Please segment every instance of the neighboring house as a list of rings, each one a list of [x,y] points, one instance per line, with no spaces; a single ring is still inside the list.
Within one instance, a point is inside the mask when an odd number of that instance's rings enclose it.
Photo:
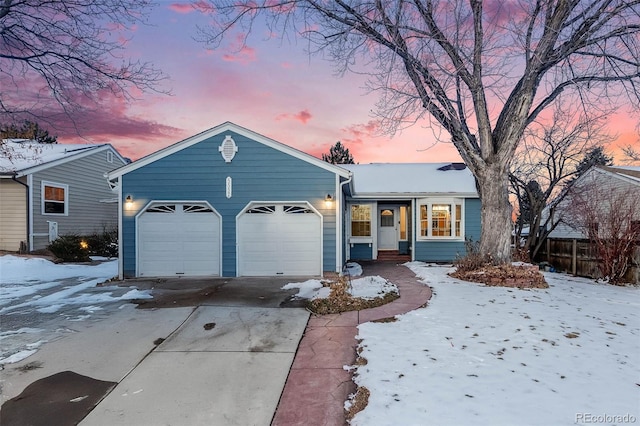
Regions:
[[[577,179],[573,184],[562,193],[554,208],[543,211],[543,223],[551,213],[553,223],[558,225],[551,231],[536,260],[548,262],[558,270],[581,276],[596,277],[600,275],[598,264],[600,260],[588,234],[595,231],[600,237],[620,225],[625,229],[638,229],[640,225],[640,167],[628,166],[594,166]],[[637,283],[639,279],[640,269],[632,261],[626,276]],[[640,248],[636,244],[635,255],[640,257]],[[627,224],[631,228],[624,228]]]
[[[409,253],[409,259],[432,261],[450,261],[465,251],[465,238],[480,239],[480,204],[472,174],[462,164],[407,164],[333,165],[232,123],[228,122],[182,141],[109,173],[108,180],[118,189],[120,208],[120,277],[163,276],[321,276],[325,271],[340,272],[347,259],[377,259],[384,250]]]
[[[608,193],[615,191],[621,192],[629,195],[630,199],[635,196],[640,198],[640,167],[636,166],[594,166],[577,179],[572,185],[577,188],[585,188],[584,190],[598,191]],[[571,215],[563,213],[572,203],[571,190],[569,190],[568,195],[562,194],[564,198],[552,212],[553,218],[553,222],[558,222],[557,226],[549,235],[548,239],[588,239],[589,237],[577,225],[572,223]],[[545,219],[549,213],[546,209],[543,214]],[[640,220],[640,211],[638,211],[638,220]]]
[[[5,139],[0,148],[0,250],[15,251],[32,251],[46,248],[48,244],[60,235],[71,234],[86,234],[117,228],[117,199],[104,177],[106,173],[127,163],[110,144],[41,144],[31,140],[17,139]]]

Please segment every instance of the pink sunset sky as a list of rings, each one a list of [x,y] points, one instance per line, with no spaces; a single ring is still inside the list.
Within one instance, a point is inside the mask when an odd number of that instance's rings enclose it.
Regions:
[[[73,131],[52,131],[61,143],[111,143],[125,156],[134,160],[227,121],[234,123],[318,157],[339,140],[347,146],[358,163],[460,161],[460,157],[445,133],[431,129],[426,119],[391,136],[382,136],[372,113],[378,99],[375,93],[368,94],[364,88],[366,76],[352,74],[336,76],[331,61],[305,53],[305,41],[267,39],[267,32],[255,31],[243,47],[240,40],[228,39],[222,48],[210,50],[195,40],[198,25],[207,26],[207,17],[187,4],[160,2],[152,12],[148,25],[137,26],[126,43],[126,53],[131,59],[151,62],[169,76],[162,89],[171,90],[171,95],[137,93],[135,101],[127,103],[120,99],[104,98],[99,113],[88,114],[82,121],[81,138]],[[609,120],[611,133],[617,135],[617,139],[608,149],[619,161],[618,147],[638,143],[637,119],[625,110]]]

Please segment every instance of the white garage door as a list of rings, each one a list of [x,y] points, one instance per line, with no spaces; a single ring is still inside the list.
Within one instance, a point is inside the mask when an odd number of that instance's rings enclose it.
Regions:
[[[138,276],[173,276],[177,275],[192,276],[201,276],[220,275],[220,217],[211,207],[204,203],[164,203],[151,205],[138,218]]]
[[[249,206],[238,219],[238,256],[239,276],[262,276],[285,275],[296,276],[321,275],[321,267],[322,263],[321,246],[322,223],[320,215],[305,204],[262,204]]]

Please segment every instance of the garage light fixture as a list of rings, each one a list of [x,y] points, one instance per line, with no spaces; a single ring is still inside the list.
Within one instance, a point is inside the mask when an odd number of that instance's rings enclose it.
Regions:
[[[334,199],[332,195],[333,194],[326,194],[325,199],[325,205],[328,209],[329,208],[332,206]]]
[[[127,209],[131,209],[133,206],[133,201],[131,195],[127,195],[125,199],[125,208]]]

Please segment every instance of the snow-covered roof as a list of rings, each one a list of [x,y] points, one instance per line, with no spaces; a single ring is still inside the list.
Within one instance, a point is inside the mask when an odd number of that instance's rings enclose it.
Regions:
[[[340,166],[352,172],[353,176],[352,185],[353,195],[357,197],[378,196],[412,196],[441,195],[478,196],[474,178],[470,170],[461,163],[373,163],[371,164],[349,164]]]
[[[640,166],[603,166],[602,168],[609,171],[617,174],[626,176],[626,177],[635,181],[640,182]]]
[[[87,153],[91,151],[109,148],[114,149],[108,144],[43,144],[33,140],[19,139],[3,139],[0,148],[0,174],[5,175],[13,174],[24,175],[31,173],[37,167],[51,165],[66,161],[73,157]]]

